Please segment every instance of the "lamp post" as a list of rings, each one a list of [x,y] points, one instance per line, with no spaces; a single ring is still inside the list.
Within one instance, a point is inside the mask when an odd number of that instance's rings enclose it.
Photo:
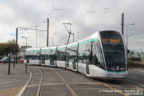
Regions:
[[[46,30],[42,30],[30,28],[21,27],[17,27],[16,30],[16,63],[19,63],[17,62],[18,58],[17,60],[18,54],[18,34],[19,32],[18,33],[19,29],[24,30],[31,30],[44,31],[48,31]],[[14,64],[14,66],[15,66],[15,65]]]
[[[23,37],[26,41],[26,49],[27,47],[27,40],[29,37],[22,36],[22,39]]]
[[[37,47],[37,30],[38,26],[37,25],[33,27],[37,28],[36,29],[36,49]]]
[[[79,32],[77,32],[78,36],[78,42],[79,40]]]
[[[53,47],[55,45],[55,41],[57,40],[53,39],[53,43],[52,41]],[[55,37],[53,38],[56,38],[56,33],[54,33]]]
[[[26,41],[26,48],[25,51],[27,48],[27,40],[29,37],[22,36],[22,39],[23,37]],[[25,65],[25,72],[27,75],[27,62]]]
[[[47,48],[49,45],[49,18],[47,18]]]
[[[135,23],[130,23],[132,24],[125,24],[126,28],[126,40],[127,50],[128,48],[128,30],[129,26],[135,25]]]

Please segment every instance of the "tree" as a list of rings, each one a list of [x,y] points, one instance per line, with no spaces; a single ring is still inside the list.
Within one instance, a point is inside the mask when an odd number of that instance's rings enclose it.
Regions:
[[[0,44],[0,56],[7,55],[8,55],[8,53],[12,52],[10,53],[15,54],[16,52],[17,47],[14,39],[7,42],[1,43]],[[18,49],[19,49],[19,48],[18,47]]]

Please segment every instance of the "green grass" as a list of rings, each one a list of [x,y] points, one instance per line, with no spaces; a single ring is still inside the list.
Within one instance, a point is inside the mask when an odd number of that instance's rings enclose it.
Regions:
[[[128,60],[128,66],[131,67],[144,67],[144,62],[140,61],[136,61]]]
[[[144,64],[144,58],[141,58],[141,60]]]

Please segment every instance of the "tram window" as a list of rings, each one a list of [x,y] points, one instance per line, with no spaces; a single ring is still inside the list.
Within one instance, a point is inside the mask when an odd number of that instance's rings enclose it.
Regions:
[[[101,48],[100,44],[97,40],[97,42],[93,42],[93,51],[92,64],[94,64],[102,68],[104,68],[105,64],[104,66],[104,61]]]
[[[78,62],[83,63],[83,52],[80,52],[79,50]]]
[[[41,55],[41,59],[44,60],[49,60],[49,55]]]
[[[26,55],[25,54],[24,59],[29,59],[29,57],[30,56]]]
[[[91,64],[92,62],[91,61],[91,57],[90,59],[91,55],[91,42],[89,42],[85,44],[79,46],[79,51],[78,62],[83,63]]]
[[[41,53],[41,59],[44,60],[49,60],[54,57],[52,55],[56,55],[55,54],[56,51],[52,49],[47,49],[49,50],[42,50]],[[54,58],[54,59],[55,59],[56,58]]]
[[[25,59],[36,60],[40,59],[39,58],[40,52],[39,51],[35,51],[31,50],[32,51],[26,51],[25,55]]]
[[[28,55],[24,57],[26,58],[25,59],[35,60],[39,59],[39,56],[33,55]]]
[[[77,46],[71,48],[67,48],[67,52],[68,54],[67,58],[70,62],[74,62],[77,61]]]
[[[57,49],[57,55],[56,53],[57,60],[64,61],[65,61],[65,49]]]

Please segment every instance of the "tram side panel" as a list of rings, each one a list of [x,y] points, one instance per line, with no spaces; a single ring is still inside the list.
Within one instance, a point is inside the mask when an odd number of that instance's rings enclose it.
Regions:
[[[77,67],[78,61],[77,54],[78,50],[77,52],[78,47],[77,49],[78,45],[78,43],[76,43],[76,44],[68,46],[67,47],[66,54],[66,58],[67,62],[66,62],[68,66],[67,65],[67,69],[74,70],[72,71],[77,71]]]
[[[40,50],[38,49],[28,49],[27,51],[26,49],[25,58],[24,62],[28,64],[39,65],[40,65]]]
[[[83,42],[79,42],[79,46],[78,50],[79,48],[78,53],[79,51],[78,56],[78,68],[80,69],[78,69],[81,73],[85,74],[89,74],[89,65],[91,64],[90,60],[91,62],[91,43],[93,43],[89,40]]]
[[[89,67],[90,71],[90,75],[96,77],[106,77],[106,72],[107,74],[106,70],[106,68],[105,65],[106,67],[104,60],[104,56],[102,50],[102,46],[101,48],[100,41],[98,40],[93,42],[92,43],[92,54],[91,65]]]
[[[66,47],[60,48],[58,47],[56,51],[56,59],[57,67],[66,68],[66,60],[65,51]]]
[[[56,66],[56,62],[55,64],[56,60],[55,57],[56,59],[55,55],[56,49],[54,48],[43,48],[45,49],[41,49],[41,64],[45,66]]]

